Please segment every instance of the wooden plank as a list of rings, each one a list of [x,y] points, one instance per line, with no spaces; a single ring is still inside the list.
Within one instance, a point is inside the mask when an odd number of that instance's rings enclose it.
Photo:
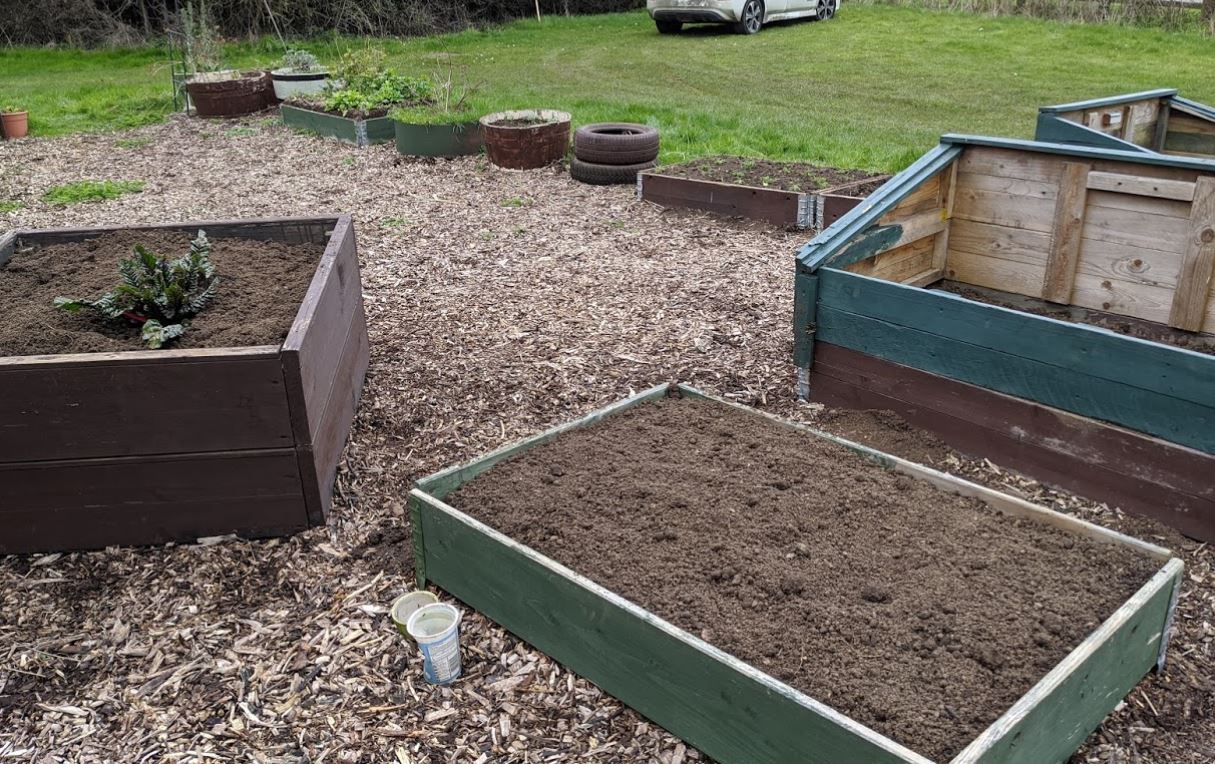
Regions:
[[[779,225],[797,225],[799,194],[780,190],[750,187],[646,172],[641,174],[641,198],[664,207],[678,207],[698,209],[728,216],[738,216],[764,220]]]
[[[1062,165],[1057,156],[1016,149],[981,147],[968,147],[959,160],[958,165],[959,172],[1005,178],[1015,178],[1035,182],[1047,187],[1057,186],[1062,170]]]
[[[1174,594],[1180,584],[1184,563],[1173,559],[1031,690],[955,758],[951,764],[1035,764],[1064,761],[1157,663],[1162,646],[1166,641]]]
[[[288,243],[325,243],[328,239],[328,232],[339,218],[334,216],[302,216],[281,218],[260,218],[241,220],[217,220],[175,223],[99,226],[67,228],[21,230],[16,233],[23,242],[40,246],[89,240],[116,231],[179,231],[193,235],[200,229],[205,230],[210,238],[243,238],[280,241]]]
[[[1010,194],[969,187],[960,176],[955,201],[954,217],[986,223],[1050,233],[1056,201],[1050,199]]]
[[[1171,326],[1192,331],[1200,330],[1204,324],[1215,266],[1215,177],[1202,177],[1196,182],[1186,249],[1172,303],[1168,322]]]
[[[1095,189],[1087,194],[1088,205],[1092,207],[1126,211],[1135,215],[1140,215],[1188,220],[1190,209],[1189,202],[1144,195],[1136,195],[1123,192],[1113,192]]]
[[[1140,211],[1090,204],[1086,212],[1082,236],[1088,239],[1113,242],[1147,249],[1183,252],[1181,244],[1185,241],[1189,231],[1188,221],[1179,217],[1151,214]]]
[[[958,163],[954,162],[943,178],[940,185],[939,201],[943,219],[949,223],[934,239],[931,273],[939,274],[936,279],[929,276],[921,276],[911,280],[917,283],[931,283],[931,281],[924,281],[925,277],[934,280],[943,277],[948,259],[949,239],[952,229],[952,220],[958,180]]]
[[[1054,213],[1050,247],[1046,264],[1041,294],[1045,300],[1060,303],[1069,303],[1080,252],[1080,240],[1085,212],[1087,192],[1087,183],[1090,167],[1087,163],[1064,162]]]
[[[1037,265],[999,257],[986,256],[969,252],[955,247],[950,252],[945,271],[946,278],[963,283],[1038,298],[1042,296],[1044,265]]]
[[[0,463],[119,456],[291,447],[294,441],[277,348],[262,348],[257,353],[235,354],[214,353],[207,356],[127,359],[122,352],[77,363],[56,362],[0,364]]]
[[[887,211],[878,221],[879,225],[886,225],[915,214],[930,211],[939,207],[938,198],[940,193],[941,173],[937,173],[926,180],[919,186]]]
[[[880,254],[870,259],[859,261],[846,267],[849,271],[887,280],[900,282],[923,273],[932,268],[933,239],[922,237],[916,240]]]
[[[1087,187],[1091,189],[1190,202],[1194,199],[1195,184],[1190,182],[1171,180],[1109,172],[1090,172],[1087,177]]]
[[[293,448],[150,457],[144,456],[0,465],[0,554],[103,548],[112,545],[138,545],[193,541],[199,537],[236,533],[255,537],[282,535],[308,528],[295,452]]]

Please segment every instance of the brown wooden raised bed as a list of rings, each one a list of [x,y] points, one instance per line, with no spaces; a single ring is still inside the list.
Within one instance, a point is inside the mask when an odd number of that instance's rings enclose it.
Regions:
[[[728,216],[763,220],[777,225],[818,230],[826,228],[863,201],[864,196],[854,195],[859,187],[882,181],[885,177],[864,179],[812,192],[797,192],[673,176],[656,170],[638,174],[637,197],[664,207],[691,208]]]
[[[113,230],[205,230],[210,238],[246,238],[327,245],[286,340],[278,346],[0,357],[0,554],[164,543],[230,533],[259,537],[287,534],[326,522],[336,471],[362,388],[369,351],[353,225],[350,216],[186,223],[151,226],[13,231],[0,239],[0,266],[25,248],[93,238]]]

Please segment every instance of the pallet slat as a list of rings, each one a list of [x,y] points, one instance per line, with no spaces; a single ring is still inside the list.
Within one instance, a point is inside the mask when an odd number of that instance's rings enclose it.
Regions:
[[[1086,205],[1088,182],[1091,166],[1086,163],[1065,162],[1059,185],[1043,285],[1041,291],[1043,299],[1058,303],[1069,303],[1080,254],[1080,242]]]
[[[1192,331],[1199,331],[1203,326],[1215,268],[1215,177],[1203,177],[1196,182],[1188,236],[1186,240],[1186,249],[1179,276],[1179,284],[1174,293],[1168,322],[1171,326]]]

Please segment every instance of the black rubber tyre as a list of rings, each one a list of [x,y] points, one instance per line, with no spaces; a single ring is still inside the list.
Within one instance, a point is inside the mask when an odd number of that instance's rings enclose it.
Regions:
[[[817,0],[816,8],[817,14],[814,21],[828,21],[834,17],[838,4],[837,0]]]
[[[733,30],[738,34],[751,35],[759,32],[762,27],[764,12],[764,3],[760,0],[746,0],[740,15],[740,20],[732,25]]]
[[[648,162],[655,160],[659,152],[660,137],[657,129],[645,125],[628,123],[596,123],[577,128],[574,137],[574,156],[585,162],[607,165],[630,165]]]
[[[587,162],[575,157],[570,160],[569,172],[573,179],[587,184],[598,185],[632,184],[636,182],[637,173],[655,168],[656,161],[650,161],[627,165],[612,165]]]
[[[678,34],[682,29],[683,23],[677,20],[661,19],[657,19],[655,22],[657,30],[660,34]]]

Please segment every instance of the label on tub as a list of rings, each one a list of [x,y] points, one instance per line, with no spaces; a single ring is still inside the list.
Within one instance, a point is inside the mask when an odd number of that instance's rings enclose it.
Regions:
[[[440,642],[419,645],[424,658],[424,672],[428,681],[435,684],[445,684],[453,681],[459,677],[461,672],[461,663],[459,649],[459,630],[455,628],[448,637]]]

